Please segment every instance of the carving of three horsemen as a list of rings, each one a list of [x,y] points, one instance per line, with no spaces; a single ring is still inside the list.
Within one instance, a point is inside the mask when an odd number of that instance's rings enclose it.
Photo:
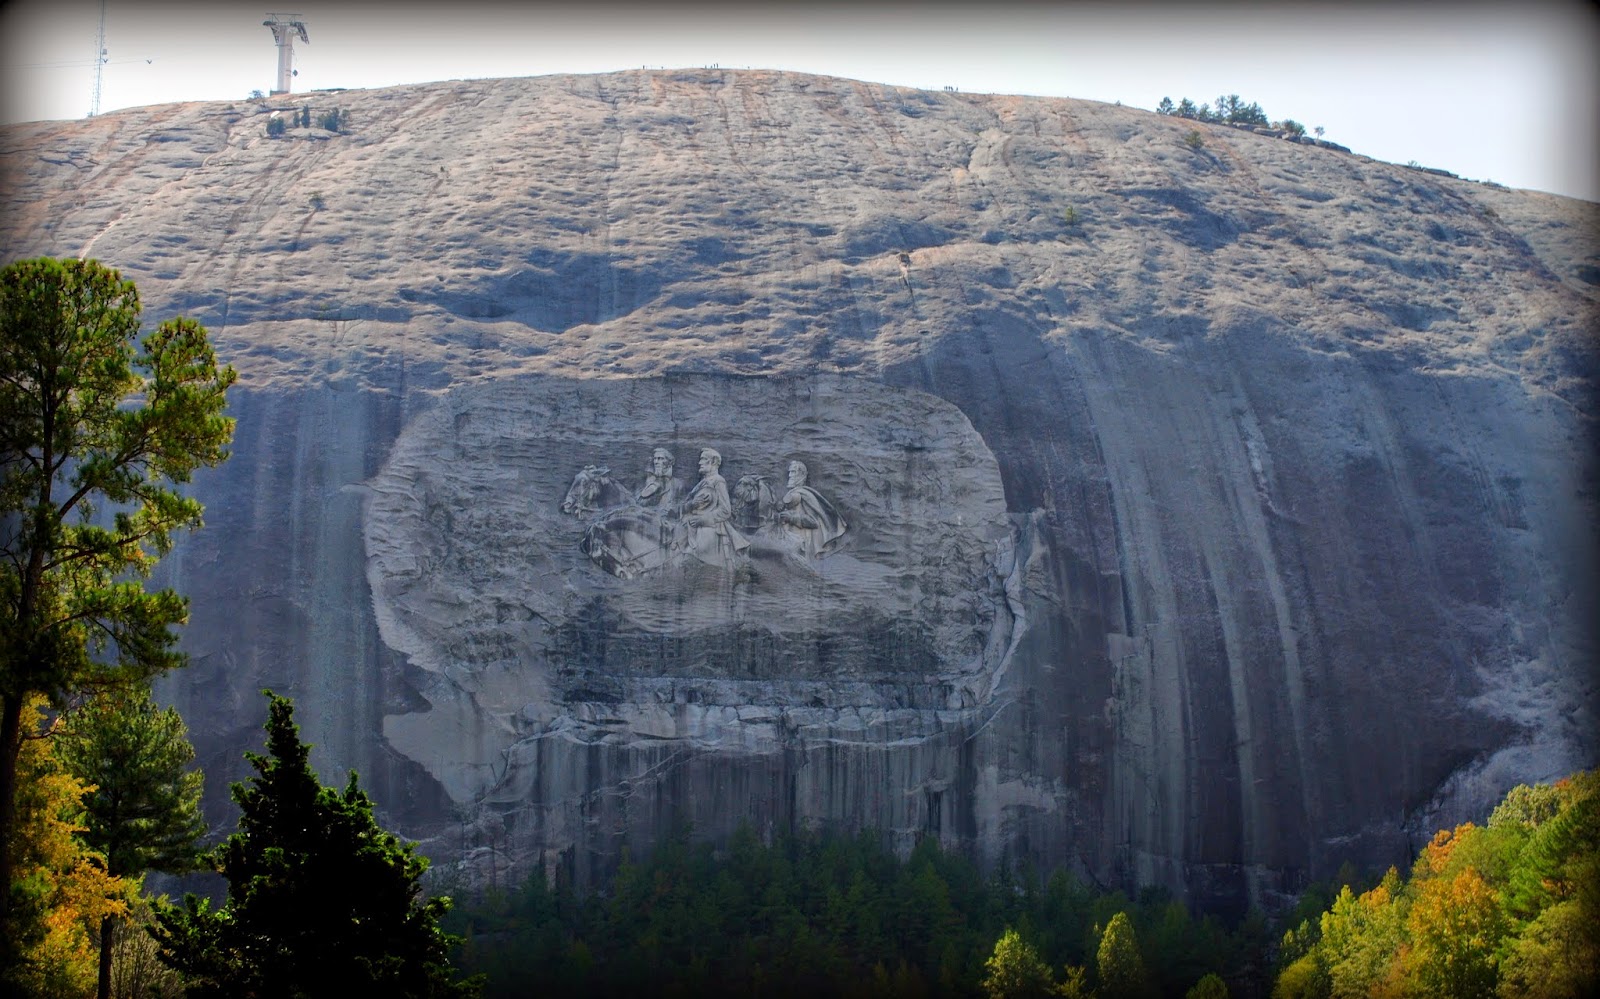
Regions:
[[[831,501],[807,484],[808,468],[802,461],[790,461],[785,490],[779,499],[766,476],[744,475],[731,492],[720,473],[721,455],[710,447],[699,452],[699,481],[686,493],[681,479],[674,477],[674,457],[666,448],[656,448],[643,483],[632,493],[610,476],[608,467],[586,465],[574,479],[561,506],[562,513],[596,519],[587,527],[580,548],[600,566],[619,578],[630,579],[688,557],[714,566],[733,567],[748,556],[753,537],[804,564],[828,555],[848,526]]]

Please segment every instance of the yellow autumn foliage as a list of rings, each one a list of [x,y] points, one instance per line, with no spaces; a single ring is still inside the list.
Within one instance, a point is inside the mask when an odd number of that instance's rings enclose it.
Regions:
[[[94,992],[98,966],[97,932],[103,916],[124,916],[130,900],[137,896],[138,881],[110,875],[100,854],[87,848],[77,834],[82,833],[83,799],[92,789],[61,769],[52,752],[49,732],[41,723],[41,703],[36,701],[26,710],[25,723],[33,735],[25,740],[18,761],[17,825],[13,844],[13,901],[16,908],[15,966],[4,971],[4,985],[22,994],[42,996],[80,996]]]

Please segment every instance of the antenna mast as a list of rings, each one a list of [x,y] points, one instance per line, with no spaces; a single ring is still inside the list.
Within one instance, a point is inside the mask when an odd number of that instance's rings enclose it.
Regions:
[[[103,78],[103,67],[106,62],[105,32],[107,5],[107,0],[101,0],[95,62],[95,68],[93,92],[89,117],[98,115],[101,103]]]
[[[270,92],[274,95],[290,93],[292,76],[298,75],[293,69],[293,42],[296,32],[301,41],[309,43],[306,25],[299,14],[269,13],[263,24],[272,30],[278,49],[277,87]]]

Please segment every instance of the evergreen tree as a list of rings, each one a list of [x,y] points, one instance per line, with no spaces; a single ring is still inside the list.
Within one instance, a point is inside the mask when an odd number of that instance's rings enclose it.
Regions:
[[[375,823],[372,799],[359,789],[354,771],[343,792],[321,786],[309,763],[309,746],[300,741],[290,702],[268,692],[267,755],[246,754],[257,775],[231,789],[240,810],[239,829],[212,856],[228,884],[228,904],[218,912],[190,894],[181,909],[164,906],[157,915],[163,960],[186,976],[193,996],[313,997],[357,995],[423,997],[476,995],[478,983],[455,981],[446,956],[451,939],[437,925],[451,904],[445,897],[421,901],[419,881],[428,862]]]
[[[172,628],[186,618],[186,602],[170,589],[147,593],[142,580],[170,548],[172,531],[200,525],[202,506],[170,487],[225,459],[234,421],[223,416],[225,391],[235,380],[232,368],[218,367],[204,328],[191,319],[172,319],[138,339],[140,305],[135,287],[96,261],[39,259],[18,261],[0,269],[0,885],[11,884],[18,758],[24,741],[23,708],[32,696],[43,695],[58,707],[88,688],[134,684],[183,663]],[[0,942],[11,938],[9,893],[0,892]],[[111,515],[96,520],[91,514],[103,503]]]
[[[1164,96],[1159,103],[1156,109],[1156,113],[1169,116],[1174,114],[1175,107],[1170,97]]]
[[[201,773],[189,770],[195,756],[177,709],[157,707],[144,687],[104,694],[68,715],[56,739],[58,757],[73,775],[94,789],[86,799],[85,842],[104,855],[111,876],[135,877],[150,869],[176,873],[192,869],[199,858],[198,841],[206,830],[200,813]],[[100,926],[99,998],[109,997],[116,917],[107,913]]]

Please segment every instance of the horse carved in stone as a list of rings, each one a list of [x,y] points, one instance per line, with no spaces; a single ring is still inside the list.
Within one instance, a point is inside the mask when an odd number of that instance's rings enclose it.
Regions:
[[[627,504],[631,498],[627,490],[610,477],[608,466],[584,465],[574,478],[561,505],[562,513],[582,517]]]
[[[761,530],[771,524],[777,504],[777,499],[767,476],[743,475],[734,487],[732,498],[732,513],[735,524],[740,530],[752,532]]]
[[[631,579],[667,564],[674,555],[678,524],[655,511],[636,507],[615,512],[588,526],[579,548],[606,571],[622,579]]]

